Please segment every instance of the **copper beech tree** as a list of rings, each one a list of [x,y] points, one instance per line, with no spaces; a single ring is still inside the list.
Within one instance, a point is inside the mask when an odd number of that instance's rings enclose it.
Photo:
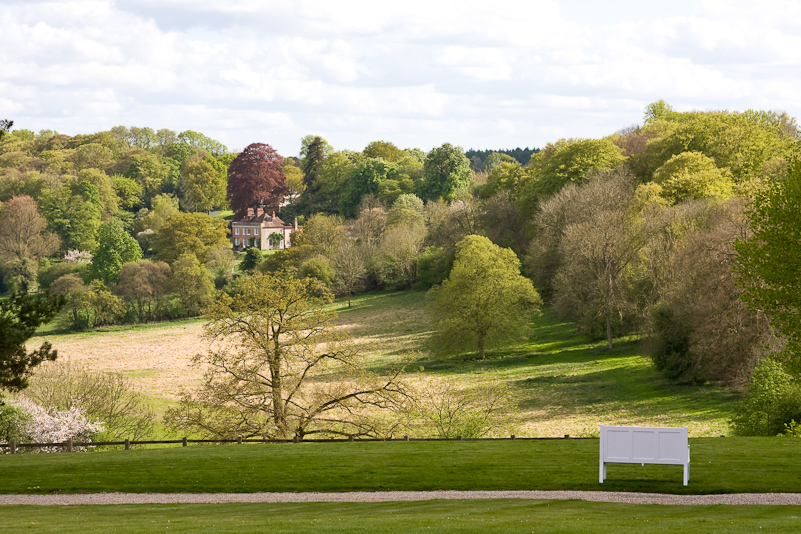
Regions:
[[[270,145],[261,143],[254,143],[247,146],[231,163],[228,170],[227,198],[236,217],[240,217],[246,213],[248,207],[263,205],[271,210],[277,210],[287,190],[285,183],[286,179],[283,170],[283,158]]]
[[[333,436],[385,436],[393,433],[392,423],[381,423],[380,410],[399,406],[407,397],[400,380],[401,368],[386,378],[369,373],[362,365],[358,354],[346,333],[333,327],[335,312],[325,307],[333,301],[331,296],[317,280],[258,274],[243,276],[236,281],[231,295],[221,292],[206,311],[205,339],[210,342],[210,351],[195,357],[196,364],[206,367],[203,382],[196,390],[185,393],[178,407],[169,411],[165,419],[171,427],[199,435],[229,438],[235,436],[280,439],[300,438],[313,434]]]

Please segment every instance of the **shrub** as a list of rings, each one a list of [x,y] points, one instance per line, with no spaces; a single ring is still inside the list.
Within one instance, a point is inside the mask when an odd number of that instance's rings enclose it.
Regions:
[[[737,408],[731,422],[733,433],[737,435],[750,436],[774,436],[784,433],[793,422],[801,419],[801,385],[790,375],[786,372],[778,359],[771,358],[764,360],[758,364],[748,382],[749,393]]]
[[[22,432],[23,437],[28,441],[34,443],[63,443],[70,439],[81,442],[90,442],[93,437],[104,429],[103,423],[98,421],[91,421],[79,406],[74,406],[65,410],[60,410],[54,407],[47,408],[25,397],[21,397],[8,403],[27,414],[28,419]],[[60,447],[42,447],[38,449],[28,449],[34,452],[57,452]],[[79,447],[75,449],[80,451],[84,447]]]
[[[25,437],[24,431],[30,420],[30,415],[20,408],[8,403],[4,403],[0,405],[0,441],[7,443],[13,440],[20,441]]]
[[[26,390],[26,395],[40,404],[52,409],[69,410],[78,407],[91,418],[104,422],[103,438],[110,440],[122,440],[127,438],[135,441],[146,439],[152,436],[156,418],[155,413],[146,405],[142,395],[132,390],[126,378],[119,373],[91,371],[80,366],[58,362],[39,369]]]

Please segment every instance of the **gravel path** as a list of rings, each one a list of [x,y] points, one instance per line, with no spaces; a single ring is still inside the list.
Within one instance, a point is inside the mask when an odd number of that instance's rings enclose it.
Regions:
[[[108,493],[60,495],[0,495],[0,505],[92,505],[135,504],[206,503],[292,503],[315,502],[375,502],[445,500],[460,499],[524,499],[557,500],[574,499],[598,502],[641,504],[690,505],[801,505],[801,494],[795,493],[704,495],[674,495],[666,494],[588,491],[398,491],[394,492],[297,493],[214,493],[192,494],[182,493],[168,494]]]

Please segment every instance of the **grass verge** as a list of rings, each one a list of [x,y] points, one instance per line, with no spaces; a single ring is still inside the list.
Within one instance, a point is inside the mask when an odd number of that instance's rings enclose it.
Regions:
[[[691,506],[630,505],[568,501],[476,500],[472,501],[433,501],[402,503],[324,503],[278,504],[75,506],[18,506],[2,508],[4,527],[10,532],[110,533],[195,532],[240,534],[244,532],[313,533],[473,533],[499,532],[508,533],[549,532],[560,533],[596,533],[601,532],[632,533],[669,532],[673,533],[704,532],[748,533],[759,532],[797,532],[801,526],[801,506]]]
[[[66,454],[25,454],[0,456],[0,494],[44,494],[114,492],[198,493],[221,492],[308,492],[450,490],[590,490],[695,494],[801,492],[801,463],[788,460],[801,454],[801,440],[786,438],[692,438],[690,485],[682,486],[680,466],[610,464],[606,483],[598,484],[598,440],[408,442],[253,444]]]

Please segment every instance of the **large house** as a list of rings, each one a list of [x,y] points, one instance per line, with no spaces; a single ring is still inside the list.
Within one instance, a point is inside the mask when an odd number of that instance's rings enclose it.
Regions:
[[[236,221],[232,222],[232,233],[231,237],[234,250],[244,250],[250,247],[256,247],[262,250],[283,249],[291,247],[290,233],[299,229],[297,219],[294,220],[294,224],[285,223],[273,213],[271,215],[266,213],[262,207],[248,209],[247,215]]]

